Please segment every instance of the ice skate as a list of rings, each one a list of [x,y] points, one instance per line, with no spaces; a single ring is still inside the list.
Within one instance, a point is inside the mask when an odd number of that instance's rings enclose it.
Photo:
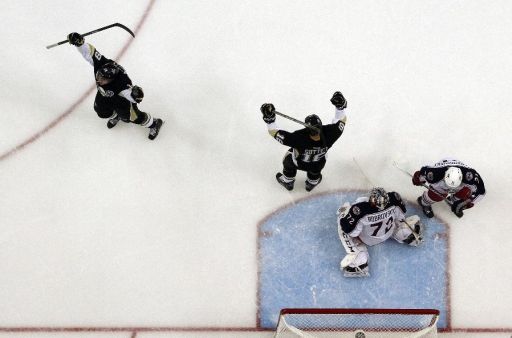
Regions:
[[[432,206],[427,206],[423,205],[422,201],[422,197],[420,195],[417,199],[417,202],[420,206],[421,207],[424,214],[427,218],[432,218],[434,215],[433,211],[431,207]]]
[[[153,140],[158,136],[159,132],[160,129],[164,122],[163,120],[159,119],[155,119],[153,123],[153,125],[150,129],[148,137],[151,140]]]
[[[320,175],[320,176],[316,181],[316,183],[312,183],[308,178],[305,182],[305,187],[306,191],[310,192],[312,190],[322,181],[322,175]]]
[[[285,181],[283,177],[285,176],[281,173],[277,173],[276,175],[276,179],[280,185],[281,184],[284,187],[289,191],[293,190],[294,186],[294,178],[292,181],[288,182]]]
[[[116,126],[121,119],[122,118],[118,115],[115,116],[115,117],[108,120],[107,125],[108,129],[111,129]]]

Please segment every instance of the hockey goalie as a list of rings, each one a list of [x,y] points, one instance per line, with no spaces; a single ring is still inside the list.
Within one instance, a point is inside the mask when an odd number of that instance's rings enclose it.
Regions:
[[[369,256],[367,246],[372,246],[383,242],[392,237],[398,242],[417,247],[423,240],[423,225],[416,214],[405,218],[406,208],[398,192],[387,192],[382,188],[372,188],[368,196],[359,197],[352,206],[347,202],[341,206],[338,212],[338,230],[340,239],[347,255],[340,261],[340,268],[346,277],[369,277]]]

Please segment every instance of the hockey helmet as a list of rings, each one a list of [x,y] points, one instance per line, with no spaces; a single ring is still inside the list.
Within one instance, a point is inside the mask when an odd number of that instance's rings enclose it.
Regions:
[[[321,129],[322,127],[322,122],[320,118],[315,114],[310,114],[312,115],[308,115],[305,119],[305,123],[309,125],[318,129]],[[318,135],[319,133],[313,129],[309,128],[310,132],[310,135]]]
[[[117,76],[119,72],[119,68],[117,64],[114,62],[108,62],[100,67],[97,71],[96,74],[96,78],[99,79],[100,77],[104,79],[109,79],[109,80],[113,79]]]
[[[380,210],[382,210],[386,208],[386,207],[389,203],[389,197],[387,193],[382,187],[371,188],[369,199],[369,203],[373,206]]]
[[[444,181],[445,183],[448,187],[453,189],[458,187],[461,185],[463,176],[462,173],[461,169],[457,167],[448,167],[446,171],[445,170]]]

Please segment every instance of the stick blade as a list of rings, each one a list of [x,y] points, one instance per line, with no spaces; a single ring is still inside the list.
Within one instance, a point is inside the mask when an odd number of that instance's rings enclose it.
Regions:
[[[129,33],[133,37],[135,37],[135,35],[129,28],[124,25],[119,23],[115,23],[114,25],[123,29]]]

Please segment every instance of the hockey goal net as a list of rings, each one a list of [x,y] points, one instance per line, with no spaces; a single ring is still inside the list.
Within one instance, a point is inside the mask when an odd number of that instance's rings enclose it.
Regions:
[[[433,309],[293,309],[281,309],[275,336],[277,338],[305,337],[310,338],[316,337],[359,338],[383,338],[387,337],[402,338],[437,337],[437,323],[440,311]]]

